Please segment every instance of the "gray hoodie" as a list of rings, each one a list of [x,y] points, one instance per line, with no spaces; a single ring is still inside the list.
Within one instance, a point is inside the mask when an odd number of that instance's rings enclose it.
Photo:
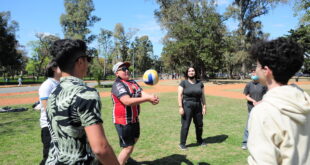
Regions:
[[[248,162],[250,165],[255,164],[263,165],[267,164],[298,165],[310,165],[310,99],[309,95],[296,85],[287,85],[285,86],[277,87],[270,90],[265,94],[262,101],[259,105],[255,106],[251,113],[249,123],[249,134],[248,147],[250,154],[248,158]]]

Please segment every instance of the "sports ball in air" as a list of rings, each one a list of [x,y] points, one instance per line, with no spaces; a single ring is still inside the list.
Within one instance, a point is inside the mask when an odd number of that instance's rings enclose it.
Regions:
[[[143,76],[143,80],[145,84],[150,85],[156,85],[158,83],[158,79],[159,80],[157,71],[153,69],[150,69],[146,71],[145,72]]]

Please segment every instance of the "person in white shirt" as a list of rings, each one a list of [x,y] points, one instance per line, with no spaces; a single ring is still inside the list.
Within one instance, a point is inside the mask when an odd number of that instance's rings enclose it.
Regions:
[[[48,156],[49,148],[51,139],[50,132],[49,133],[47,118],[46,113],[47,101],[50,94],[56,87],[59,83],[60,78],[61,76],[61,72],[55,61],[51,61],[48,65],[46,69],[46,77],[48,77],[48,79],[43,82],[39,89],[39,95],[41,110],[40,120],[41,132],[41,140],[43,144],[43,159],[40,164],[44,165]]]
[[[251,165],[310,165],[310,96],[295,84],[288,85],[289,79],[300,69],[303,64],[304,58],[304,51],[295,41],[285,38],[280,38],[267,42],[263,42],[254,46],[250,53],[257,62],[256,72],[260,82],[268,87],[268,91],[263,97],[261,103],[255,106],[250,114],[249,125],[248,149],[250,154],[247,161]]]

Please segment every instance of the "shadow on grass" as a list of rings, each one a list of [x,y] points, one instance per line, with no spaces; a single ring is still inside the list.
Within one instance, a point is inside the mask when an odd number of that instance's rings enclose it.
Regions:
[[[174,154],[169,156],[167,156],[159,159],[153,160],[155,161],[150,161],[136,162],[136,161],[132,159],[125,164],[128,165],[179,165],[183,164],[190,165],[195,165],[185,157],[187,156],[185,155]],[[210,165],[209,163],[201,162],[199,162],[198,165]]]
[[[222,134],[224,135],[219,135],[211,137],[206,137],[208,138],[203,139],[205,143],[209,144],[214,143],[221,143],[225,141],[228,137],[228,135],[226,135]],[[188,147],[195,147],[200,146],[196,143],[192,143],[188,145],[186,146]]]
[[[23,119],[17,119],[13,121],[1,122],[0,123],[0,135],[4,136],[11,135],[17,135],[21,133],[26,132],[29,130],[36,129],[34,128],[38,126],[36,124],[38,121],[38,119],[32,118],[25,118]]]

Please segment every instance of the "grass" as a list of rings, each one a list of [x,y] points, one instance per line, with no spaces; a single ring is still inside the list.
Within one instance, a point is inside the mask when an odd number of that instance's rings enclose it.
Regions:
[[[204,132],[203,137],[209,145],[206,147],[195,146],[196,141],[194,127],[192,123],[187,141],[188,151],[181,151],[178,147],[180,132],[180,118],[178,114],[176,93],[158,93],[161,100],[159,104],[155,106],[148,103],[142,104],[140,117],[141,127],[141,136],[131,157],[143,164],[195,164],[206,165],[210,164],[219,165],[241,165],[246,164],[247,151],[241,150],[241,142],[247,114],[244,100],[229,99],[221,97],[207,96],[207,107],[208,105],[207,115],[204,119]],[[0,113],[0,164],[38,164],[42,156],[42,146],[40,137],[39,118],[39,111],[30,110],[17,113]],[[102,99],[102,117],[104,121],[104,128],[109,141],[117,155],[120,151],[116,130],[112,122],[112,104],[110,96]],[[19,105],[26,107],[30,107],[30,105]]]

